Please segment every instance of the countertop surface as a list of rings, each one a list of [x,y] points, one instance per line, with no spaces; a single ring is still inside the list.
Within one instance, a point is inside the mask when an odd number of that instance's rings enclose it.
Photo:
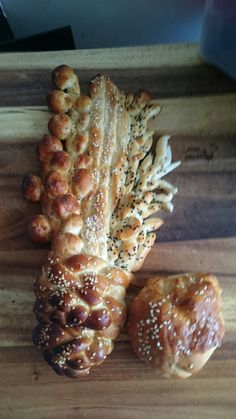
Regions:
[[[192,419],[235,417],[236,410],[236,203],[236,84],[216,69],[205,63],[198,57],[198,45],[180,44],[130,48],[39,53],[0,54],[0,185],[1,189],[0,214],[0,418],[130,418]],[[32,346],[31,335],[35,320],[32,310],[34,299],[32,290],[35,277],[39,274],[46,250],[30,242],[26,235],[26,224],[31,215],[39,211],[38,205],[23,201],[20,190],[22,177],[27,173],[37,173],[39,169],[36,154],[36,148],[43,134],[47,132],[47,122],[50,115],[46,106],[46,95],[48,90],[52,89],[51,72],[55,66],[65,63],[74,66],[79,76],[83,90],[91,77],[100,71],[110,75],[118,86],[128,91],[148,90],[162,106],[161,112],[151,123],[157,137],[164,133],[171,134],[173,158],[182,160],[182,165],[166,178],[180,189],[174,200],[174,212],[164,216],[165,222],[158,233],[156,242],[137,277],[142,285],[150,277],[159,272],[174,273],[190,271],[214,272],[219,278],[223,291],[223,312],[226,324],[226,332],[222,347],[216,351],[204,369],[195,377],[184,381],[161,379],[151,370],[138,360],[132,350],[127,336],[123,333],[118,339],[113,353],[102,365],[83,378],[74,380],[57,376],[44,361],[41,354]],[[133,286],[129,294],[137,292]]]

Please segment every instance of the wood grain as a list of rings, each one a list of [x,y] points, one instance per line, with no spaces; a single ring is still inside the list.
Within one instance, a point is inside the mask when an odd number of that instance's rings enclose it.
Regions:
[[[158,134],[183,135],[235,135],[236,123],[235,117],[236,109],[236,94],[228,94],[226,95],[218,95],[201,97],[162,99],[156,100],[162,107],[161,111],[150,123],[150,128],[155,130]],[[32,138],[40,138],[47,130],[47,123],[51,115],[45,106],[34,106],[32,107],[0,107],[0,115],[1,137],[6,140],[14,141],[21,138],[32,142]]]
[[[0,70],[27,70],[35,69],[39,70],[44,69],[51,70],[51,68],[64,63],[76,68],[87,69],[96,71],[96,69],[105,70],[110,68],[115,69],[130,69],[130,67],[138,69],[142,68],[179,67],[191,65],[202,65],[202,60],[200,57],[199,44],[180,44],[158,45],[139,47],[129,47],[97,49],[70,51],[52,51],[41,53],[42,52],[26,53],[16,53],[12,54],[6,53],[1,53]]]
[[[179,189],[178,195],[174,198],[175,210],[172,215],[161,214],[166,220],[166,224],[159,231],[157,240],[164,241],[205,239],[209,237],[228,237],[236,234],[236,220],[235,216],[236,198],[236,143],[234,135],[218,135],[208,134],[181,135],[181,124],[178,135],[173,135],[171,142],[174,159],[180,159],[184,162],[179,169],[168,177]],[[0,223],[1,232],[0,239],[0,249],[4,249],[7,245],[14,249],[30,248],[35,247],[24,234],[24,230],[29,218],[39,210],[37,204],[31,204],[21,199],[20,185],[24,174],[38,172],[38,164],[36,150],[39,140],[33,136],[26,138],[26,130],[30,133],[26,118],[25,123],[25,129],[15,131],[15,136],[10,139],[5,137],[1,140],[0,157],[0,183],[2,194],[2,199],[0,203],[1,214]],[[28,115],[30,126],[33,118]],[[7,131],[11,134],[10,124]],[[224,170],[227,161],[227,172]],[[195,214],[195,220],[193,223],[193,214]],[[15,130],[13,123],[11,130]],[[43,130],[45,126],[42,120]],[[11,201],[12,206],[8,208]],[[224,114],[220,117],[224,119]]]
[[[7,418],[128,418],[150,418],[177,419],[194,418],[226,418],[235,416],[236,406],[235,396],[236,386],[236,219],[235,215],[236,201],[236,84],[218,71],[202,62],[199,56],[197,44],[155,47],[40,53],[26,54],[1,54],[0,67],[0,86],[1,92],[0,115],[0,215],[0,364],[1,368],[0,389],[0,418]],[[171,145],[174,159],[182,159],[182,166],[167,178],[180,189],[174,200],[175,208],[173,214],[162,214],[165,219],[164,226],[159,230],[157,242],[146,260],[143,268],[136,276],[141,287],[150,276],[159,273],[171,273],[191,271],[213,271],[218,275],[223,289],[223,312],[226,323],[226,334],[222,346],[198,375],[186,381],[165,380],[161,379],[137,359],[131,349],[125,330],[118,338],[114,352],[104,364],[80,380],[71,380],[57,376],[44,362],[40,353],[32,346],[31,335],[35,322],[32,310],[34,298],[32,290],[35,277],[39,274],[46,250],[30,242],[25,233],[26,223],[30,216],[39,210],[37,204],[30,204],[22,199],[20,189],[21,179],[25,173],[38,172],[36,148],[41,136],[47,131],[47,122],[50,115],[45,106],[45,95],[51,87],[51,68],[63,62],[73,65],[80,73],[82,85],[97,72],[102,70],[111,75],[119,86],[127,90],[147,89],[153,94],[153,98],[162,104],[162,112],[151,122],[157,137],[163,133],[172,133]],[[128,292],[128,301],[138,290],[133,285]]]
[[[146,280],[152,276],[161,273],[166,273],[173,274],[177,272],[206,271],[214,271],[218,276],[224,285],[223,294],[223,309],[227,327],[232,333],[232,335],[226,335],[225,342],[227,340],[236,342],[236,314],[234,308],[234,300],[231,295],[236,295],[236,283],[234,280],[236,273],[236,266],[232,273],[232,268],[235,264],[236,242],[235,238],[229,239],[213,239],[205,241],[200,240],[196,241],[186,242],[157,243],[149,254],[141,271],[136,274],[136,278],[140,285],[145,285]],[[0,347],[10,347],[27,346],[31,345],[31,336],[32,330],[35,324],[35,320],[32,314],[32,309],[34,301],[34,296],[32,291],[34,278],[40,273],[40,266],[43,262],[45,254],[45,250],[18,250],[14,257],[14,267],[12,264],[13,252],[0,251],[0,260],[1,289],[0,298],[1,315],[0,336]],[[134,287],[129,290],[130,297],[136,293],[137,289]],[[122,340],[128,341],[127,336],[122,336]]]
[[[150,92],[153,97],[161,98],[200,95],[219,94],[236,92],[236,83],[227,77],[220,71],[207,64],[199,66],[188,65],[176,67],[166,67],[147,68],[138,68],[120,69],[106,68],[105,73],[109,76],[118,84],[121,89],[134,92],[139,90],[140,86]],[[52,63],[50,69],[46,70],[44,69],[40,70],[36,69],[30,70],[2,70],[0,82],[1,100],[0,106],[24,106],[45,105],[46,102],[45,93],[53,88],[51,80],[51,71],[54,67]],[[89,80],[102,70],[98,67],[89,69],[81,69],[80,64],[77,63],[75,67],[80,79],[80,83],[83,91],[86,91]],[[8,89],[9,83],[11,83],[11,95]]]

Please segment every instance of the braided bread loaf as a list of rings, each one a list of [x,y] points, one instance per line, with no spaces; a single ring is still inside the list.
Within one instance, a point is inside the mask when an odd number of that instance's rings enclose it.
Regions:
[[[158,140],[155,154],[150,152],[153,141],[153,133],[147,129],[148,120],[159,112],[160,107],[151,103],[148,93],[127,96],[116,87],[108,77],[98,75],[89,84],[89,97],[81,94],[78,78],[72,69],[64,65],[54,69],[53,79],[58,89],[48,94],[48,106],[55,114],[50,120],[48,126],[50,133],[43,138],[39,147],[39,157],[41,164],[41,177],[34,175],[26,176],[23,182],[23,195],[31,201],[40,201],[43,214],[35,215],[29,226],[29,233],[32,239],[42,243],[51,241],[51,250],[42,269],[42,273],[35,283],[36,302],[34,309],[39,324],[33,332],[34,344],[43,350],[44,356],[57,373],[73,377],[89,372],[90,367],[101,363],[112,350],[114,340],[119,334],[125,319],[125,291],[133,277],[131,272],[139,269],[155,238],[153,231],[163,223],[159,218],[147,218],[159,209],[172,210],[171,200],[177,189],[160,178],[181,163],[171,164],[171,154],[167,135]]]

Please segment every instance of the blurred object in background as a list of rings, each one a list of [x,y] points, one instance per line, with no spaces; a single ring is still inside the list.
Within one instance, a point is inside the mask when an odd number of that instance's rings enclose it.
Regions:
[[[76,49],[75,48],[72,31],[70,25],[65,27],[59,28],[34,35],[32,36],[20,38],[13,40],[2,42],[0,37],[0,52],[13,52],[20,51],[18,52],[41,51],[68,50]]]
[[[201,44],[201,50],[203,55],[209,62],[214,64],[236,79],[236,0],[206,0],[202,31]]]
[[[9,0],[1,0],[11,28],[16,38],[30,36],[59,27],[70,25],[72,29],[76,48],[91,48],[125,46],[164,43],[189,42],[199,42],[200,38],[204,6],[205,0],[97,0],[19,0],[15,1]]]
[[[8,41],[14,39],[14,37],[9,25],[7,18],[2,7],[1,0],[0,1],[0,42],[4,41]]]

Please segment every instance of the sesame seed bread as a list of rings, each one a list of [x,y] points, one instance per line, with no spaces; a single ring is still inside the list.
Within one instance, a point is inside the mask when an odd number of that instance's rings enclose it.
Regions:
[[[131,303],[129,309],[129,317],[127,325],[127,330],[134,350],[139,358],[158,371],[165,377],[171,377],[186,378],[197,372],[203,367],[217,347],[221,345],[224,333],[224,323],[221,313],[221,290],[217,279],[214,275],[197,273],[165,277],[152,277]]]
[[[40,277],[36,280],[35,287],[36,301],[34,309],[39,324],[32,337],[36,346],[42,349],[46,359],[58,373],[73,377],[87,373],[92,366],[100,364],[112,350],[114,340],[120,332],[124,322],[126,309],[125,291],[133,277],[132,272],[140,268],[155,239],[154,231],[162,225],[162,220],[150,216],[160,209],[172,210],[171,200],[177,189],[161,178],[181,162],[171,163],[171,152],[168,142],[169,136],[161,137],[157,143],[155,151],[151,150],[154,132],[148,130],[148,121],[160,111],[160,106],[150,103],[150,96],[145,92],[127,96],[115,86],[108,76],[98,75],[89,84],[89,96],[81,94],[78,77],[70,67],[63,65],[53,71],[53,80],[57,88],[48,94],[48,106],[54,114],[48,124],[49,133],[40,143],[38,152],[41,165],[41,176],[27,175],[23,182],[23,193],[26,198],[35,202],[40,201],[42,213],[33,217],[28,229],[31,238],[40,243],[51,242],[51,248]]]

